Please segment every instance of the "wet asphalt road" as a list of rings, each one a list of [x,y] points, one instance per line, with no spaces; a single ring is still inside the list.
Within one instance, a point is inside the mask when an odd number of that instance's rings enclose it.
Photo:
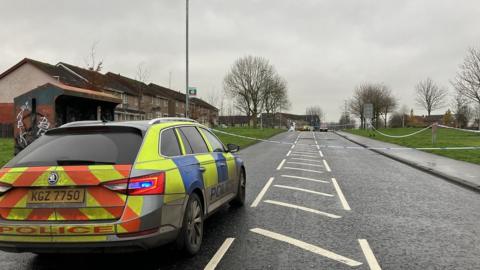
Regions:
[[[20,254],[0,253],[0,270],[24,269],[203,269],[225,240],[230,237],[235,239],[218,264],[217,269],[370,269],[364,250],[359,243],[359,239],[364,239],[382,269],[480,269],[480,194],[453,184],[367,150],[355,149],[322,149],[323,158],[315,146],[315,140],[318,144],[355,146],[351,143],[332,133],[292,132],[278,135],[273,139],[296,144],[293,149],[287,144],[260,143],[239,152],[247,166],[247,204],[241,209],[225,207],[206,220],[204,243],[200,254],[193,258],[183,258],[172,248],[166,247],[139,254],[105,255],[74,255],[38,256],[31,254]],[[250,207],[272,176],[273,180],[256,207]],[[300,248],[306,244],[314,245],[313,252]],[[276,234],[278,239],[266,236],[264,232]],[[342,204],[340,192],[345,198]],[[291,207],[304,207],[299,210]]]

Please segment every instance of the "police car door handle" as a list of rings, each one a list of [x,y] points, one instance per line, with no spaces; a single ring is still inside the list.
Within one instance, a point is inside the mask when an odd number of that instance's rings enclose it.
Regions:
[[[206,168],[204,167],[199,167],[199,169],[203,174],[206,170]]]

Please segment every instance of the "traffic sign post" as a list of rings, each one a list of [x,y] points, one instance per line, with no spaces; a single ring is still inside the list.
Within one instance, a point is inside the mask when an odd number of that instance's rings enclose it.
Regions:
[[[363,109],[363,115],[368,129],[370,128],[369,125],[371,125],[371,120],[373,117],[373,104],[364,104]]]
[[[190,87],[189,86],[188,91],[189,96],[197,96],[197,88],[195,87]]]

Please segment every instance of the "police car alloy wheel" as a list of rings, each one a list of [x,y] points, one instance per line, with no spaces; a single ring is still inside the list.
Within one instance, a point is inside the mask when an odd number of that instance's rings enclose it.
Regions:
[[[200,200],[197,194],[193,193],[190,197],[186,207],[184,217],[182,230],[177,241],[177,246],[184,251],[186,255],[191,256],[195,255],[200,249],[203,238],[203,223],[204,219],[203,214],[203,208]]]

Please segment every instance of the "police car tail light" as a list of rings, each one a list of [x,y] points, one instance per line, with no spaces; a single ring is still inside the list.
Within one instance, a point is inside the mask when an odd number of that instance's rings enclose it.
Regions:
[[[0,184],[0,195],[4,194],[6,192],[12,188],[12,186],[7,184],[1,183]]]
[[[164,193],[165,179],[165,172],[158,173],[144,176],[143,176],[113,181],[104,184],[105,187],[109,189],[123,194],[134,195],[156,195]]]

